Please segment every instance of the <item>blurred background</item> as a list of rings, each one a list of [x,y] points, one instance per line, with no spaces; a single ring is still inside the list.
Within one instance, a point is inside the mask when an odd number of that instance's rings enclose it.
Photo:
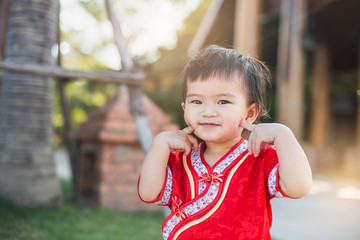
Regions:
[[[314,175],[313,189],[309,195],[300,200],[284,199],[272,199],[274,217],[272,232],[274,239],[360,239],[359,223],[360,197],[360,38],[360,0],[139,0],[135,1],[123,0],[0,0],[0,196],[0,239],[161,239],[161,224],[165,216],[159,208],[142,204],[137,197],[136,186],[142,159],[154,135],[162,131],[184,127],[180,89],[180,74],[186,61],[204,47],[211,44],[235,48],[264,61],[272,71],[272,87],[268,92],[269,117],[263,121],[284,123],[291,128],[307,153]]]

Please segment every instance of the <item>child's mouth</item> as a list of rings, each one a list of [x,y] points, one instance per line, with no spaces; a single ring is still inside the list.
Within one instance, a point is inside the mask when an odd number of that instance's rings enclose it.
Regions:
[[[203,127],[215,127],[219,126],[219,124],[213,123],[200,123],[199,125]]]

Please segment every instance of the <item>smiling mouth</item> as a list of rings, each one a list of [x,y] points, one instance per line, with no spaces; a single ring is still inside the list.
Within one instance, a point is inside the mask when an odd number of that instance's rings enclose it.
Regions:
[[[219,126],[219,124],[213,123],[201,123],[198,125],[205,127],[214,127]]]

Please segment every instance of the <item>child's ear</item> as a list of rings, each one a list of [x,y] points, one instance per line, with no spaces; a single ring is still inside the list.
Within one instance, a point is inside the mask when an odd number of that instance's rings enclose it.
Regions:
[[[183,101],[181,104],[182,109],[185,110],[185,105]]]
[[[260,111],[259,112],[259,108],[255,105],[257,104],[254,103],[250,104],[247,108],[247,112],[246,121],[249,123],[254,123],[258,116]]]

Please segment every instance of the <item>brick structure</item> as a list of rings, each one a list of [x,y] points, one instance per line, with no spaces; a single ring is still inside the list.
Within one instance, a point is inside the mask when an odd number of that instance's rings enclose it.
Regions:
[[[154,210],[154,207],[141,203],[137,195],[137,181],[142,161],[144,157],[141,146],[137,139],[136,126],[129,108],[129,98],[127,88],[124,86],[103,106],[88,115],[88,121],[81,125],[78,132],[77,137],[79,144],[80,159],[79,166],[79,197],[84,200],[96,203],[107,208],[125,211],[150,210]],[[170,123],[168,116],[145,95],[143,99],[148,118],[154,135],[165,130],[175,130],[179,127]]]

